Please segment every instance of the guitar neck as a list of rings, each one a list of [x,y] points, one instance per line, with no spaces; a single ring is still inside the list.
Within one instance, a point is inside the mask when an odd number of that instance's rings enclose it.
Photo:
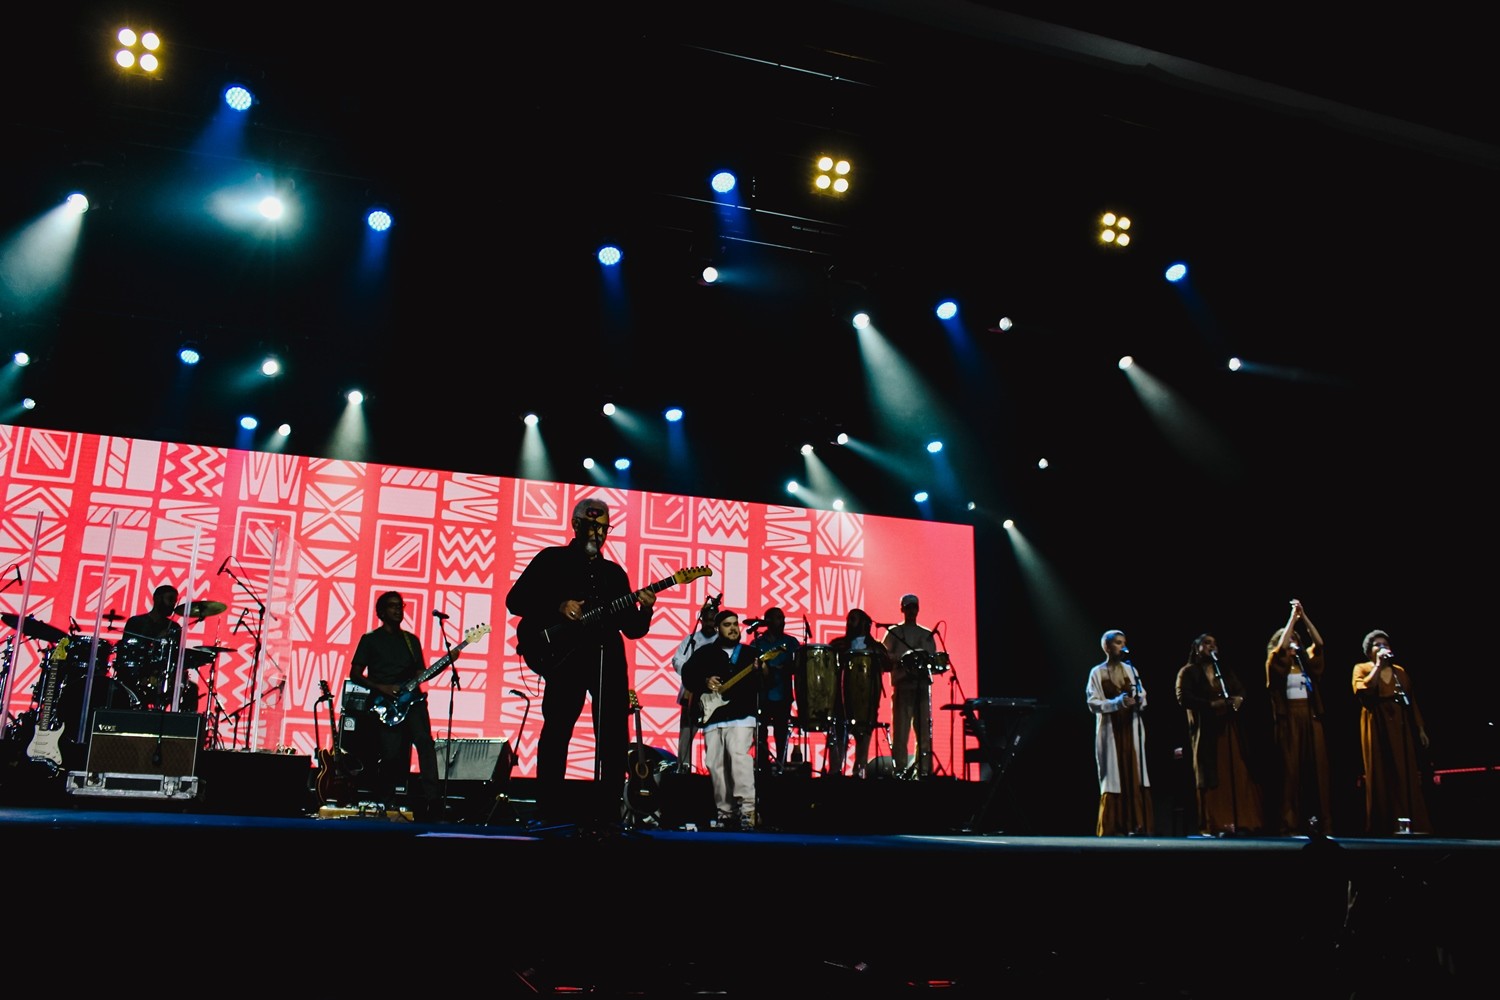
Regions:
[[[748,664],[719,687],[720,694],[735,685],[747,676],[758,666],[780,656],[782,651],[779,647],[752,659]]]
[[[578,624],[588,623],[603,617],[627,610],[635,603],[637,591],[632,591],[615,599],[607,604],[585,611],[578,620]],[[656,582],[643,589],[656,593],[668,587],[675,585],[677,581],[674,576]]]

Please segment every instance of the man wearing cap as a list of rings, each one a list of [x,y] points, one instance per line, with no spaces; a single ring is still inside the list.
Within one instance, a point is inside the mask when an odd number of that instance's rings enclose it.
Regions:
[[[620,800],[629,758],[629,673],[622,636],[637,640],[649,631],[656,594],[648,588],[633,592],[625,569],[602,554],[610,526],[609,505],[602,499],[588,498],[576,503],[571,522],[574,536],[568,544],[540,549],[507,593],[506,606],[509,613],[531,621],[579,623],[575,632],[564,631],[566,646],[554,653],[546,673],[542,703],[543,724],[537,750],[537,806],[541,819],[555,819],[565,779],[569,746],[587,694],[591,698],[596,741],[595,775],[599,821],[617,821],[621,815]],[[608,607],[623,598],[634,598],[594,621],[584,617],[591,609]]]
[[[696,650],[715,641],[718,636],[715,620],[722,598],[720,594],[708,597],[699,612],[698,626],[682,640],[672,658],[673,667],[680,677],[686,664]],[[679,688],[678,702],[681,708],[678,749],[678,766],[680,773],[692,773],[694,741],[699,729],[697,698],[683,683]]]
[[[753,832],[755,820],[755,766],[752,751],[757,726],[758,678],[738,677],[742,672],[754,668],[757,658],[750,646],[741,643],[741,625],[736,611],[720,610],[714,618],[716,641],[698,648],[689,659],[683,672],[683,683],[697,695],[714,694],[704,709],[710,714],[703,721],[705,757],[715,797],[717,829]]]
[[[915,729],[917,751],[916,775],[920,778],[930,777],[932,764],[930,695],[932,680],[931,666],[937,653],[934,633],[915,622],[920,607],[917,595],[908,593],[902,596],[900,603],[903,621],[888,630],[883,643],[891,658],[893,730],[891,740],[894,767],[899,776],[907,773],[910,734]]]

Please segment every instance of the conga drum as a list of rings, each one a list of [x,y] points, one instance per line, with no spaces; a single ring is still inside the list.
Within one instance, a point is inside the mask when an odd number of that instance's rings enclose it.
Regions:
[[[868,650],[852,650],[845,653],[842,674],[843,701],[847,722],[856,730],[871,730],[878,721],[878,711],[881,688],[878,664],[874,653]]]
[[[810,644],[802,646],[802,661],[794,673],[795,697],[799,727],[805,732],[829,732],[838,715],[838,697],[840,692],[837,661],[834,652],[828,645]]]

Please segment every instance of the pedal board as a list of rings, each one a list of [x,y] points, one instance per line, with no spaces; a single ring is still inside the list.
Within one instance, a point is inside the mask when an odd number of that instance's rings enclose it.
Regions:
[[[414,812],[406,807],[384,809],[377,803],[362,803],[356,806],[322,805],[318,811],[318,819],[359,819],[382,820],[401,822],[415,822]]]

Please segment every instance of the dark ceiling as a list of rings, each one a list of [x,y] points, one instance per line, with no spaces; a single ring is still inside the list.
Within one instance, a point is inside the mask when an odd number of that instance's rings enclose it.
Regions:
[[[283,351],[290,370],[252,399],[264,422],[292,421],[291,451],[322,455],[348,386],[366,388],[373,460],[515,475],[523,411],[540,411],[558,479],[584,481],[578,459],[625,450],[596,413],[606,397],[653,413],[670,402],[687,407],[692,460],[639,452],[631,487],[770,502],[802,467],[797,445],[845,430],[897,456],[897,470],[824,449],[864,512],[920,517],[910,498],[927,436],[946,434],[955,483],[935,496],[932,515],[979,525],[983,604],[1024,606],[1027,583],[989,579],[1010,552],[993,518],[1017,516],[1091,618],[1142,611],[1151,594],[1118,601],[1115,571],[1185,574],[1212,549],[1234,568],[1234,602],[1364,574],[1372,543],[1391,548],[1403,577],[1429,573],[1436,552],[1473,544],[1482,465],[1470,445],[1487,425],[1488,310],[1495,254],[1486,213],[1500,160],[1496,115],[1481,109],[1495,71],[1476,25],[1201,6],[1175,21],[1070,5],[854,0],[743,5],[712,12],[703,4],[511,5],[391,17],[366,5],[259,3],[253,25],[195,3],[154,6],[172,68],[150,86],[99,67],[110,6],[32,5],[29,58],[5,68],[3,230],[24,224],[79,177],[101,190],[66,297],[39,309],[11,300],[0,317],[0,346],[38,354],[23,389],[44,401],[25,421],[44,426],[229,445],[246,396],[230,379],[264,349]],[[300,231],[267,243],[213,231],[195,208],[213,167],[290,182],[310,212]],[[229,75],[257,89],[242,158],[209,163],[190,154]],[[922,385],[872,398],[846,313],[862,303]],[[395,210],[387,275],[368,293],[352,283],[362,208],[378,200]],[[854,156],[856,192],[837,204],[805,190],[805,163],[823,147]],[[1105,252],[1091,228],[1103,208],[1124,209],[1138,221],[1129,253]],[[604,294],[592,251],[606,238],[624,245],[623,302]],[[722,165],[744,178],[736,207],[723,218],[706,199],[706,177]],[[1128,352],[1165,389],[1166,418],[1114,366]],[[193,387],[181,387],[171,351],[189,336],[207,351]],[[942,294],[959,300],[967,338],[953,342],[930,314]],[[1308,553],[1317,573],[1259,567],[1280,550]],[[703,257],[721,260],[732,281],[704,289],[692,277]],[[1187,289],[1165,285],[1162,268],[1180,258],[1193,268]],[[1226,373],[1231,353],[1262,365],[1256,373]],[[1381,588],[1338,596],[1362,608]],[[1010,334],[988,332],[1002,314],[1017,322]],[[1034,630],[1018,609],[1003,627]]]

